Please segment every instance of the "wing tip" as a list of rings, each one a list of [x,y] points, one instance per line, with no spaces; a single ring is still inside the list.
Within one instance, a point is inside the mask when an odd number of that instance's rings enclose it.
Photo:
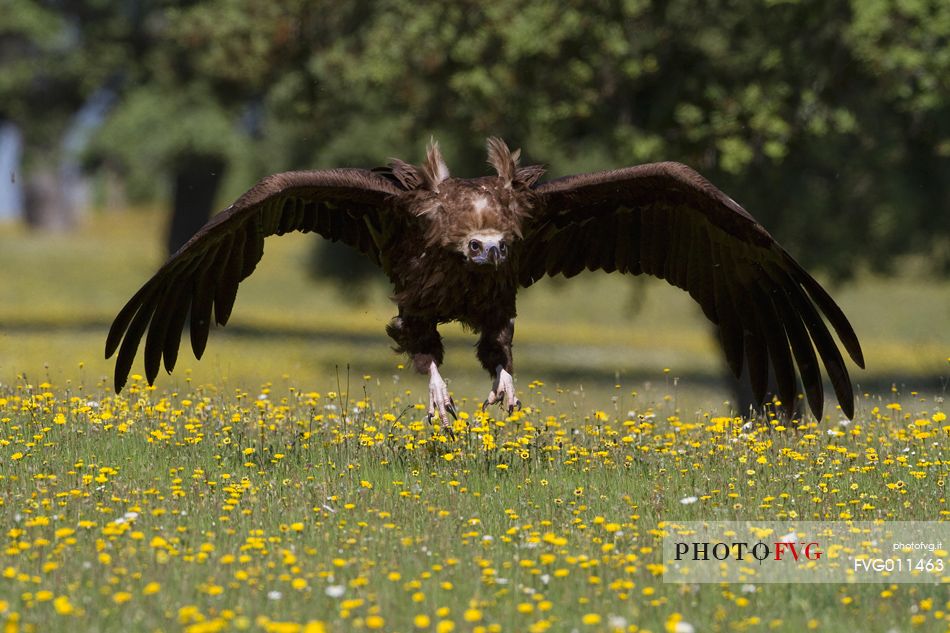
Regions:
[[[122,376],[117,367],[114,377],[114,382],[113,386],[116,394],[120,393],[127,383],[128,375]]]
[[[843,402],[839,402],[842,411],[846,417],[850,420],[854,420],[855,411],[855,407],[854,400],[853,398],[849,401]]]

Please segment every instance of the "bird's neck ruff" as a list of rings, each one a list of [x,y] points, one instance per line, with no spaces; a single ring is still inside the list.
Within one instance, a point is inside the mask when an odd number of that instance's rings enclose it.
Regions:
[[[522,238],[522,226],[536,206],[536,198],[531,187],[545,171],[541,165],[519,167],[520,150],[511,151],[501,139],[493,137],[487,140],[488,163],[495,169],[497,176],[471,179],[452,178],[437,142],[431,140],[424,162],[417,167],[395,159],[390,164],[390,171],[407,192],[404,196],[408,211],[426,224],[424,230],[426,249],[441,247],[455,249],[468,241],[467,236],[481,232],[496,232],[513,240]]]

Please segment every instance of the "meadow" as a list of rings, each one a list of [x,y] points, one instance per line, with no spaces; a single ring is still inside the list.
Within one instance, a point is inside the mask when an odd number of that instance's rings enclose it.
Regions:
[[[448,327],[446,376],[463,413],[449,434],[425,421],[426,382],[401,367],[381,330],[393,310],[382,287],[366,305],[352,306],[330,285],[310,282],[301,271],[310,249],[306,239],[271,240],[261,267],[239,293],[232,326],[214,332],[201,364],[183,352],[178,369],[149,388],[139,376],[118,396],[111,391],[111,364],[100,356],[112,315],[160,262],[161,216],[144,213],[92,217],[79,235],[35,236],[10,227],[0,229],[0,620],[8,631],[398,631],[854,631],[950,631],[950,595],[945,584],[755,585],[683,585],[662,583],[662,521],[703,519],[822,520],[950,520],[945,484],[950,474],[950,427],[944,402],[948,372],[950,287],[915,275],[888,280],[869,277],[835,291],[863,341],[870,370],[853,375],[860,394],[854,421],[846,421],[830,402],[821,421],[808,418],[794,425],[772,417],[757,425],[734,415],[718,377],[719,361],[705,325],[685,294],[659,284],[637,283],[644,304],[633,311],[630,280],[592,275],[568,284],[542,284],[523,293],[515,348],[519,393],[526,407],[512,416],[477,409],[489,386],[474,362],[471,336]]]

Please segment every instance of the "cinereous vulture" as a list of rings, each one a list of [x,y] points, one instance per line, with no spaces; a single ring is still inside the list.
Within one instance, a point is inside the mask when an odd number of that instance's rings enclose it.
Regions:
[[[691,168],[672,161],[560,178],[539,184],[542,166],[519,166],[519,150],[512,152],[501,139],[487,141],[488,161],[498,175],[470,179],[452,178],[436,143],[430,144],[424,163],[418,167],[394,159],[387,168],[286,172],[266,177],[209,222],[159,269],[118,314],[107,337],[106,358],[117,352],[115,390],[124,386],[143,335],[145,375],[151,385],[162,362],[169,373],[174,368],[185,323],[189,321],[192,350],[200,360],[213,322],[224,326],[231,313],[239,283],[251,274],[262,257],[265,237],[294,231],[315,232],[328,239],[346,243],[371,257],[393,282],[398,314],[385,328],[399,350],[408,354],[416,370],[429,376],[429,419],[438,414],[444,427],[457,410],[438,369],[444,358],[438,324],[457,320],[480,335],[476,355],[493,380],[486,404],[499,403],[510,412],[519,404],[513,382],[512,346],[517,291],[550,274],[571,277],[584,270],[654,275],[688,292],[718,329],[727,360],[737,377],[746,364],[755,397],[763,400],[771,367],[780,400],[787,405],[797,397],[796,364],[811,412],[821,419],[824,399],[818,356],[823,362],[843,413],[852,418],[855,402],[848,371],[823,315],[856,365],[865,365],[859,342],[845,315],[823,288],[794,260],[748,212]]]

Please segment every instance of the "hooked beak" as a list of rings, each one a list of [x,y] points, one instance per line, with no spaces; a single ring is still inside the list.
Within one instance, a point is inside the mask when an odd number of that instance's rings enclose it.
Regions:
[[[470,239],[467,246],[467,255],[469,260],[475,264],[484,265],[492,265],[496,268],[507,260],[508,249],[503,239],[492,237],[480,237]]]

